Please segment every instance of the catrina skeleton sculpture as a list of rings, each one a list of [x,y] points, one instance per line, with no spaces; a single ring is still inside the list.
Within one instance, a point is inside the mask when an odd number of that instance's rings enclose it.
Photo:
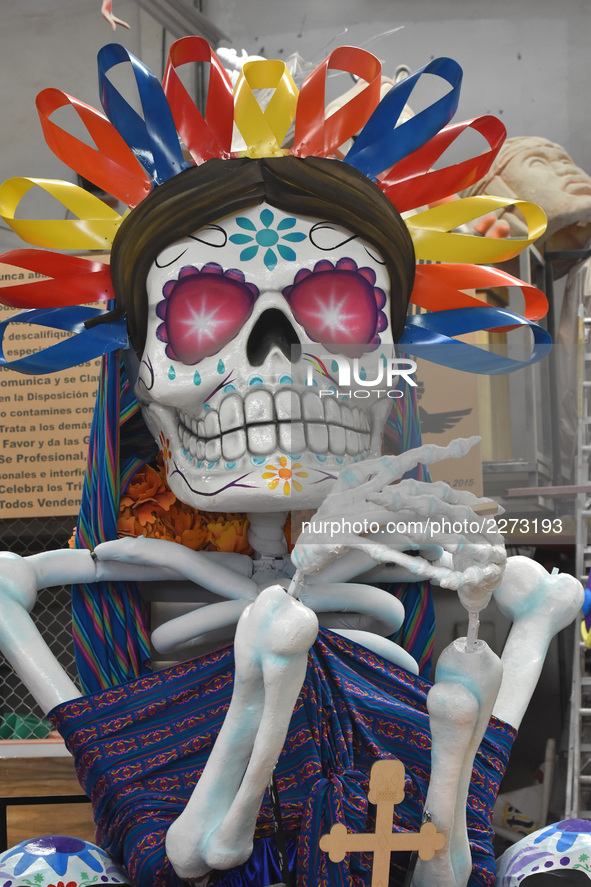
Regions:
[[[119,46],[105,47],[99,61],[106,118],[61,92],[45,91],[37,101],[48,142],[76,170],[134,208],[124,219],[72,186],[41,185],[68,205],[75,196],[79,220],[67,222],[67,244],[49,223],[31,223],[27,237],[37,246],[94,249],[114,235],[111,266],[27,249],[7,255],[3,261],[47,272],[37,309],[73,303],[93,285],[115,295],[115,311],[76,326],[69,366],[101,349],[116,380],[116,407],[100,396],[90,463],[111,458],[118,413],[132,414],[129,385],[116,357],[124,317],[131,341],[124,358],[147,428],[159,446],[168,484],[178,498],[198,510],[247,512],[253,556],[193,551],[171,542],[78,531],[79,549],[0,558],[0,646],[74,753],[80,779],[93,801],[100,844],[124,864],[136,887],[195,882],[225,885],[273,884],[290,870],[297,884],[371,884],[371,855],[353,853],[337,864],[318,848],[321,835],[336,821],[362,832],[371,818],[366,796],[370,766],[377,758],[399,758],[406,766],[405,800],[395,809],[394,830],[415,832],[426,815],[446,839],[432,860],[418,862],[412,884],[448,887],[494,883],[490,811],[513,737],[536,682],[550,637],[577,614],[583,591],[571,576],[550,576],[527,558],[506,559],[501,537],[489,523],[474,526],[480,501],[470,494],[413,479],[412,469],[467,451],[469,440],[381,457],[381,439],[392,401],[376,392],[358,401],[337,389],[332,364],[350,360],[362,380],[386,366],[412,369],[412,359],[396,357],[396,342],[408,355],[427,342],[436,349],[434,360],[489,372],[517,366],[463,350],[452,335],[471,329],[529,325],[535,338],[531,361],[540,358],[546,335],[532,322],[542,311],[542,294],[492,269],[458,264],[461,249],[472,262],[485,263],[515,255],[543,225],[536,206],[520,204],[530,232],[526,241],[490,241],[453,232],[459,225],[496,207],[494,199],[459,201],[403,219],[399,213],[439,199],[481,176],[502,142],[502,126],[491,117],[447,127],[456,105],[460,69],[448,59],[437,60],[398,86],[379,104],[379,63],[361,49],[341,48],[306,80],[299,93],[281,62],[248,63],[233,93],[222,67],[202,39],[188,38],[173,45],[162,89],[151,73]],[[179,586],[198,608],[158,626],[151,637],[154,647],[183,661],[153,674],[139,661],[128,682],[105,681],[85,696],[62,671],[29,619],[38,588],[59,583],[108,583],[84,604],[93,615],[113,597],[121,614],[133,596],[131,580],[149,597],[173,600]],[[452,644],[440,658],[434,687],[419,675],[414,657],[390,639],[406,618],[398,597],[371,584],[377,570],[402,587],[424,579],[456,590],[471,617],[469,636]],[[325,121],[322,87],[328,66],[351,71],[369,84],[362,94]],[[515,624],[501,661],[477,637],[477,616],[493,595]],[[466,163],[429,173],[435,158],[467,126],[483,133],[490,150]],[[395,128],[396,116],[424,72],[443,78],[449,91],[422,114]],[[527,317],[485,307],[462,290],[501,283],[524,290]],[[210,62],[210,93],[205,118],[190,102],[175,69],[189,62]],[[132,112],[106,76],[112,65],[130,63],[144,107],[143,118]],[[101,149],[93,151],[52,124],[52,110],[71,104]],[[267,786],[273,773],[287,837],[284,864],[278,862]],[[282,524],[291,508],[317,511],[289,557]],[[34,180],[17,180],[0,188],[2,217],[17,229],[16,203]],[[466,530],[451,539],[430,537],[427,522],[437,517],[461,522]],[[271,86],[276,90],[264,114],[254,102],[252,89]],[[409,860],[403,853],[392,862],[391,883],[402,883]],[[233,118],[247,146],[241,157],[230,155]],[[406,318],[409,297],[432,312]],[[344,161],[337,147],[362,130]],[[295,113],[293,148],[280,146]],[[213,633],[234,634],[234,643],[212,644]],[[101,521],[116,496],[101,495]],[[414,266],[417,257],[454,263]],[[6,288],[3,297],[18,306],[16,288]],[[336,537],[327,532],[337,519],[346,522]],[[94,627],[77,633],[92,647]],[[355,532],[359,520],[369,522],[369,532]],[[180,152],[177,130],[192,160]],[[198,656],[202,642],[215,648]],[[70,279],[66,297],[60,276]],[[113,644],[122,660],[125,644]]]

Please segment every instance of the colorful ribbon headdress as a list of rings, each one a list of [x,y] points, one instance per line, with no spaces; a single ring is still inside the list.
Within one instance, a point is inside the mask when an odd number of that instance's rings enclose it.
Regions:
[[[450,125],[459,101],[461,68],[449,58],[436,59],[398,84],[380,101],[381,65],[372,54],[354,47],[339,47],[307,77],[299,93],[285,64],[276,60],[246,62],[235,88],[214,52],[201,37],[185,37],[171,46],[162,85],[151,71],[119,44],[106,45],[99,53],[99,84],[104,115],[57,89],[45,89],[38,95],[37,106],[47,144],[71,169],[132,209],[154,188],[192,165],[199,165],[214,157],[231,158],[234,123],[245,142],[244,156],[337,156],[341,146],[358,134],[343,161],[369,177],[402,214],[438,202],[478,181],[488,171],[506,135],[503,124],[491,115]],[[409,317],[400,345],[407,353],[422,353],[435,362],[475,372],[503,373],[537,361],[548,352],[548,333],[533,322],[545,315],[548,306],[541,291],[486,265],[511,260],[545,230],[545,216],[535,204],[490,197],[458,199],[408,216],[406,220],[418,260],[438,263],[418,265],[411,301],[426,312]],[[26,309],[0,326],[0,363],[25,373],[42,373],[63,369],[126,345],[125,321],[91,325],[88,321],[104,312],[81,304],[113,297],[108,264],[53,252],[54,248],[74,251],[109,250],[123,217],[85,189],[67,182],[19,177],[0,185],[0,217],[25,241],[41,249],[13,250],[0,258],[9,265],[47,276],[45,280],[1,289],[0,300],[14,308]],[[6,325],[12,321],[42,324],[78,334],[40,353],[11,362],[5,360],[1,347]],[[533,331],[533,352],[527,361],[510,360],[459,341],[454,336],[477,330],[505,330],[525,325]],[[527,223],[528,233],[524,239],[493,239],[457,232],[461,226],[507,205],[517,205]],[[22,199],[32,187],[46,191],[74,217],[60,220],[31,220],[16,217]],[[329,70],[347,71],[367,85],[331,116],[325,116],[325,86]],[[520,287],[525,301],[524,316],[493,307],[464,293],[467,288]],[[424,74],[439,78],[447,89],[444,96],[401,124],[401,112]],[[435,164],[464,131],[472,129],[489,144],[486,151],[459,163],[436,169]],[[197,108],[180,79],[177,69],[188,64],[209,65],[207,104],[204,113]],[[126,63],[137,85],[142,113],[135,111],[108,77],[112,67]],[[54,122],[51,115],[65,106],[77,115],[94,143],[94,149]],[[262,88],[273,92],[263,111],[253,92]],[[285,135],[295,121],[293,146],[284,148]]]

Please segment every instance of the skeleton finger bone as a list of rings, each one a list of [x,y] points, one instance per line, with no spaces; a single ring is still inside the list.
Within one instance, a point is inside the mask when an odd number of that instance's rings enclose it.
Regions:
[[[288,595],[281,586],[270,586],[243,613],[238,626],[235,643],[236,668],[234,689],[228,713],[204,770],[184,811],[168,830],[166,841],[167,854],[179,877],[186,879],[201,877],[213,868],[228,869],[245,861],[250,854],[256,820],[264,792],[283,746],[293,708],[305,676],[308,651],[316,636],[318,624],[315,616],[308,608]]]

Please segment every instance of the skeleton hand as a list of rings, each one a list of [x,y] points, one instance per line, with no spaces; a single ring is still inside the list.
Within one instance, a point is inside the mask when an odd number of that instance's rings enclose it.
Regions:
[[[444,458],[465,454],[477,440],[473,438],[466,441],[458,440],[445,447],[425,446],[403,454],[360,463],[345,470],[312,521],[304,529],[292,554],[292,560],[301,574],[315,574],[316,581],[332,572],[332,562],[341,557],[349,559],[351,575],[359,575],[375,564],[390,563],[405,569],[392,577],[406,581],[429,579],[439,585],[457,590],[464,607],[473,612],[482,609],[501,580],[505,561],[504,543],[493,518],[480,518],[473,508],[490,500],[478,498],[466,491],[455,491],[442,482],[428,484],[413,480],[401,480],[404,474],[418,463],[431,464]],[[362,554],[354,558],[344,554],[351,549]]]

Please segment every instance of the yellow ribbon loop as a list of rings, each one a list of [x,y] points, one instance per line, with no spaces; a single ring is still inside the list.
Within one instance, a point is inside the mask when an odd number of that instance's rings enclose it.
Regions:
[[[545,232],[547,221],[544,212],[538,205],[525,201],[487,196],[475,196],[452,201],[408,217],[405,221],[414,244],[416,258],[433,261],[484,264],[500,263],[516,256]],[[528,233],[526,238],[488,238],[477,235],[454,233],[454,229],[474,221],[487,213],[491,213],[512,205],[521,212],[527,225]]]
[[[10,178],[0,186],[0,217],[26,242],[44,248],[80,250],[109,250],[122,219],[120,215],[95,196],[74,184],[63,181],[22,177]],[[79,218],[73,219],[21,219],[14,216],[23,197],[36,185],[53,197],[67,210]]]
[[[284,62],[277,60],[259,60],[246,63],[235,87],[235,123],[247,146],[245,156],[256,157],[281,156],[290,152],[281,149],[281,145],[295,117],[298,94],[298,90]],[[254,89],[273,89],[274,93],[263,111],[253,92]]]

